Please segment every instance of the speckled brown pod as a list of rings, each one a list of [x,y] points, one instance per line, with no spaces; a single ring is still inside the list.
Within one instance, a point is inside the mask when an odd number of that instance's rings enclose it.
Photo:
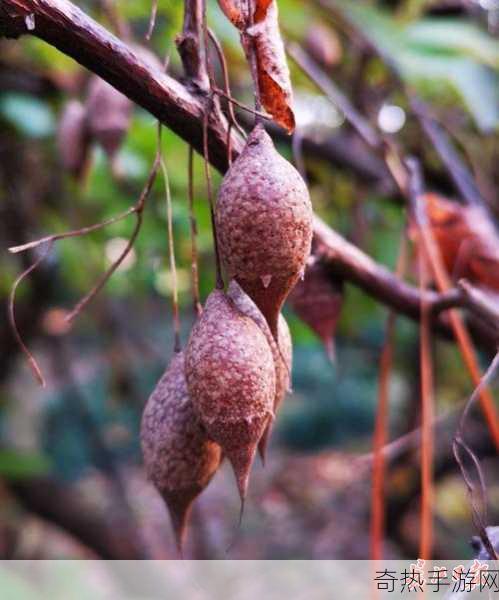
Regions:
[[[244,292],[236,281],[232,280],[228,286],[227,294],[234,302],[237,308],[256,323],[264,334],[270,347],[272,353],[275,369],[276,385],[273,406],[274,416],[290,387],[290,383],[292,364],[292,342],[288,326],[281,313],[278,319],[278,343],[274,340],[267,322],[258,308],[248,295]],[[258,445],[259,453],[263,463],[265,462],[266,450],[274,419],[270,419]]]
[[[193,501],[206,487],[215,473],[221,461],[221,447],[209,439],[193,409],[188,393],[184,370],[184,354],[180,352],[175,354],[169,366],[157,384],[147,403],[143,414],[141,428],[141,443],[147,475],[161,494],[170,513],[178,547],[181,552],[189,515]]]
[[[319,261],[307,267],[303,281],[299,281],[289,296],[289,302],[294,311],[312,330],[322,341],[327,354],[331,361],[334,362],[335,356],[334,336],[343,303],[343,287],[341,282],[335,282],[325,268]]]
[[[253,320],[239,311],[232,300],[223,291],[215,290],[208,297],[202,314],[192,331],[186,351],[186,376],[189,393],[195,410],[210,437],[221,446],[225,456],[229,459],[234,470],[241,499],[245,498],[250,471],[258,443],[272,414],[275,391],[275,372],[272,354],[264,334]]]
[[[261,125],[257,125],[250,134],[243,152],[232,165],[221,184],[216,209],[216,224],[221,257],[229,276],[235,279],[257,305],[269,324],[272,334],[276,338],[279,312],[284,301],[303,271],[310,252],[312,233],[312,209],[308,191],[302,178],[295,168],[276,151],[272,141]]]
[[[90,138],[89,134],[85,107],[77,100],[70,100],[65,106],[60,119],[57,132],[57,144],[61,161],[63,166],[71,175],[77,179],[82,179],[86,173],[89,161]]]
[[[121,145],[129,127],[133,104],[130,100],[101,78],[93,76],[90,81],[86,103],[86,107],[89,129],[92,136],[103,148],[110,159],[114,159]]]

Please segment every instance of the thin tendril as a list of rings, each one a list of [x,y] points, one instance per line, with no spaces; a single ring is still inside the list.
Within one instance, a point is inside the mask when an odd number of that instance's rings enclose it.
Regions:
[[[8,312],[10,324],[16,340],[19,346],[26,357],[29,365],[35,377],[41,386],[45,387],[46,383],[40,368],[35,358],[26,345],[23,340],[18,329],[15,316],[15,299],[16,291],[19,285],[30,273],[34,271],[50,252],[53,246],[53,241],[48,241],[46,247],[32,265],[26,269],[23,273],[18,276],[13,285],[10,293],[8,305]]]
[[[189,217],[191,240],[191,270],[192,286],[193,304],[198,317],[202,311],[202,306],[200,301],[199,284],[198,254],[197,245],[197,222],[194,210],[194,154],[192,146],[189,146],[188,165],[188,191]]]
[[[174,244],[173,221],[173,216],[171,194],[168,173],[165,161],[161,156],[160,163],[164,182],[167,212],[168,244],[170,270],[172,281],[172,307],[174,331],[174,350],[177,354],[181,350],[180,333],[180,326],[178,296],[178,283],[175,256]]]
[[[215,255],[216,285],[216,289],[224,289],[224,284],[221,269],[221,264],[215,218],[215,210],[212,186],[211,172],[209,161],[208,126],[209,122],[209,116],[213,103],[213,96],[214,82],[213,71],[209,55],[208,48],[207,6],[205,0],[203,1],[203,34],[205,49],[205,57],[210,86],[210,91],[205,103],[205,107],[203,119],[203,150],[205,175],[209,204]]]

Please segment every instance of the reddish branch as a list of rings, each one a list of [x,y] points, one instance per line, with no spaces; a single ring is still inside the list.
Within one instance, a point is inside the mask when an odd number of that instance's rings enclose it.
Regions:
[[[171,77],[145,64],[133,50],[67,0],[2,0],[0,7],[0,36],[15,38],[25,34],[35,35],[58,49],[101,77],[146,110],[203,154],[203,123],[205,94],[192,91]],[[315,223],[315,235],[323,259],[328,261],[335,273],[357,285],[381,302],[400,313],[414,319],[420,319],[420,295],[417,289],[403,282],[387,269],[377,263],[316,218]],[[208,118],[208,152],[211,164],[223,173],[227,168],[227,123],[217,111]],[[456,292],[440,295],[428,291],[428,300],[434,310],[463,305],[476,309],[471,296]],[[233,131],[231,141],[233,159],[237,157],[244,143],[240,135]],[[479,331],[483,342],[489,345],[498,337],[490,329]]]

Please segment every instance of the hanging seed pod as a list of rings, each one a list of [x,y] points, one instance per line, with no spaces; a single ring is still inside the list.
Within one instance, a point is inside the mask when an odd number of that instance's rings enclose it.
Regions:
[[[292,165],[275,150],[272,140],[259,123],[253,130],[242,153],[233,164],[223,180],[219,193],[216,209],[216,223],[221,257],[229,276],[235,279],[256,304],[268,322],[273,336],[277,337],[278,315],[285,299],[302,273],[310,251],[312,232],[312,209],[308,191],[302,178]]]
[[[130,100],[101,78],[94,76],[90,79],[86,104],[86,108],[90,132],[92,136],[103,148],[110,159],[114,159],[129,128],[133,104]]]
[[[250,471],[258,443],[272,414],[275,391],[275,373],[272,354],[264,335],[252,319],[242,314],[224,292],[216,290],[209,295],[202,314],[192,331],[186,351],[186,376],[189,393],[195,410],[210,437],[220,445],[225,455],[230,461],[234,470],[241,499],[245,498]]]
[[[278,334],[280,363],[275,363],[281,365],[276,370],[276,392],[274,404],[274,415],[276,415],[279,408],[286,395],[291,389],[292,355],[292,340],[288,325],[284,317],[280,313],[278,321]],[[268,424],[260,441],[258,448],[262,462],[265,463],[266,453],[275,418],[275,416]]]
[[[65,170],[77,180],[83,179],[89,165],[89,160],[90,138],[87,123],[85,107],[77,100],[70,100],[65,106],[59,122],[57,133],[57,144],[62,164]]]
[[[278,345],[274,339],[267,322],[258,308],[251,299],[242,289],[236,281],[232,280],[229,285],[227,294],[233,301],[239,311],[253,320],[264,334],[271,350],[275,368],[275,379],[276,383],[273,407],[274,416],[290,387],[290,383],[292,364],[292,343],[289,328],[283,316],[279,314],[278,325]],[[273,420],[269,422],[259,443],[258,448],[261,459],[265,462],[266,450]]]
[[[328,69],[336,65],[341,62],[343,53],[341,43],[335,31],[329,27],[324,26],[319,22],[315,22],[307,29],[305,41],[305,45],[306,49],[316,62],[324,68]]]
[[[175,354],[169,366],[157,384],[147,403],[143,414],[141,428],[141,443],[146,471],[148,476],[160,493],[170,513],[178,548],[181,553],[192,502],[206,487],[215,473],[221,461],[221,449],[216,443],[208,439],[205,432],[194,411],[188,394],[184,371],[184,354],[180,352]]]
[[[307,267],[303,281],[298,282],[289,297],[290,304],[294,311],[312,330],[321,340],[328,356],[333,363],[335,359],[334,337],[343,302],[342,282],[337,283],[332,280],[330,275],[320,262],[316,262]]]

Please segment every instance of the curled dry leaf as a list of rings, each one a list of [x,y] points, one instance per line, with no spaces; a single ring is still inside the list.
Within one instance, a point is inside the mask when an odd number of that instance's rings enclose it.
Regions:
[[[258,444],[272,414],[275,394],[275,370],[271,351],[264,334],[253,320],[239,311],[232,300],[223,291],[215,290],[208,296],[203,313],[193,328],[186,351],[186,376],[189,393],[195,410],[211,439],[219,443],[233,467],[242,502],[246,494],[250,471]]]
[[[59,122],[57,133],[57,144],[59,153],[63,167],[74,177],[79,180],[85,177],[90,161],[89,160],[90,138],[87,124],[86,111],[83,105],[77,100],[70,100],[65,106]]]
[[[333,281],[330,275],[320,262],[316,262],[307,267],[304,279],[298,282],[289,297],[289,301],[294,311],[312,330],[322,341],[330,360],[334,362],[335,354],[334,337],[343,302],[342,284]]]
[[[425,206],[432,232],[438,245],[446,268],[450,276],[455,280],[465,278],[475,285],[499,291],[499,238],[498,233],[490,218],[480,206],[464,206],[449,200],[437,194],[429,193],[424,196]],[[416,231],[411,232],[416,236]]]
[[[145,465],[148,476],[160,493],[170,513],[178,547],[181,552],[189,515],[193,501],[206,488],[221,462],[221,450],[219,445],[209,439],[194,411],[187,389],[184,371],[184,354],[180,352],[175,354],[168,368],[163,375],[149,398],[143,414],[141,428],[141,442]]]
[[[283,316],[279,314],[278,331],[278,343],[276,342],[264,317],[256,305],[235,280],[231,280],[227,292],[228,297],[232,300],[239,311],[253,320],[264,334],[270,347],[274,362],[276,383],[273,410],[275,415],[286,394],[290,388],[292,361],[292,342],[288,326]],[[268,424],[258,446],[259,452],[263,463],[265,460],[266,450],[272,425],[272,419]]]
[[[226,16],[241,32],[241,39],[247,58],[251,62],[252,53],[255,53],[257,76],[256,85],[262,105],[278,124],[291,133],[295,127],[295,120],[292,105],[292,91],[289,72],[284,47],[279,28],[277,4],[275,0],[258,0],[254,3],[255,11],[251,20],[247,11],[247,2],[243,0],[219,0],[219,5]]]

